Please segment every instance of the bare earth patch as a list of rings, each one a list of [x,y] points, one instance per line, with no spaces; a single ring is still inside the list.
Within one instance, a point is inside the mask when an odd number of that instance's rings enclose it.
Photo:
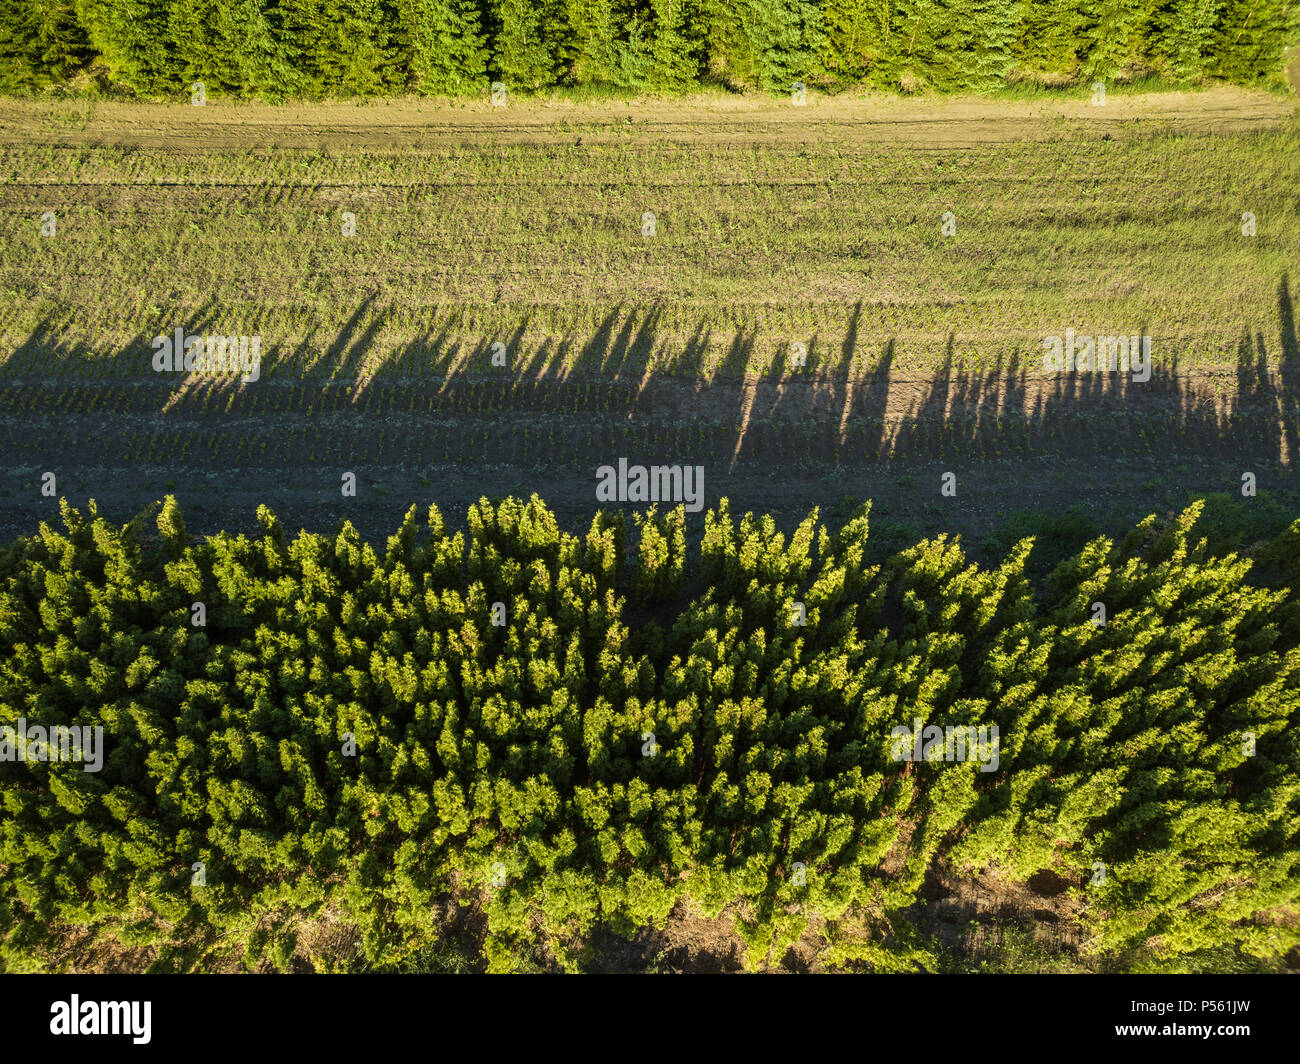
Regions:
[[[287,147],[428,146],[489,133],[500,140],[571,142],[576,133],[586,141],[687,139],[718,143],[766,139],[873,144],[892,141],[926,149],[1062,136],[1072,123],[1141,124],[1153,130],[1174,126],[1190,132],[1269,128],[1295,113],[1295,101],[1235,87],[1221,86],[1204,91],[1144,94],[1110,93],[1105,107],[1093,107],[1089,98],[1011,101],[973,97],[954,98],[861,96],[813,97],[805,108],[793,108],[787,100],[753,96],[705,96],[601,102],[517,99],[498,109],[485,100],[452,101],[416,99],[276,105],[211,101],[206,107],[83,101],[42,103],[0,100],[0,143],[111,144],[203,152],[260,144]]]

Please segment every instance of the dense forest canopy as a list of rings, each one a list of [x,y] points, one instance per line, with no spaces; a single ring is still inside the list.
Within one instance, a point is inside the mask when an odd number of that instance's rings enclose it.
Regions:
[[[816,916],[835,962],[908,969],[918,954],[894,921],[938,865],[965,874],[990,869],[1019,882],[1047,869],[1071,883],[1096,950],[1138,950],[1149,968],[1223,944],[1275,959],[1300,942],[1300,543],[1300,520],[1252,558],[1212,553],[1196,530],[1201,503],[1163,524],[1148,517],[1121,543],[1099,536],[1037,583],[1026,576],[1030,539],[985,569],[945,535],[871,562],[868,505],[835,531],[810,514],[787,538],[768,516],[733,515],[724,500],[689,537],[684,510],[598,513],[585,536],[565,534],[540,499],[479,502],[456,532],[433,506],[422,523],[413,509],[381,552],[344,524],[336,535],[288,535],[264,507],[260,535],[191,539],[172,498],[124,528],[62,504],[62,522],[0,552],[0,726],[102,728],[99,771],[69,761],[0,759],[0,964],[12,971],[42,967],[69,931],[158,948],[157,969],[191,968],[213,944],[244,946],[249,962],[288,966],[304,922],[328,913],[361,928],[366,957],[394,959],[434,933],[438,897],[483,898],[491,966],[507,970],[523,945],[542,936],[556,952],[596,923],[626,929],[658,924],[683,897],[712,914],[734,912],[753,966],[782,953]],[[890,735],[918,720],[939,727],[998,728],[996,771],[972,759],[900,759]]]
[[[561,86],[595,86],[635,91],[676,91],[708,83],[789,93],[796,83],[831,86],[860,83],[887,89],[987,90],[1019,79],[1058,86],[1090,79],[1156,75],[1178,81],[1216,77],[1244,83],[1279,75],[1285,43],[1296,40],[1297,5],[1287,0],[689,0],[0,0],[0,92],[44,90],[91,72],[102,84],[150,98],[176,97],[202,81],[205,93],[277,99],[286,97],[485,94],[498,79],[512,93]]]

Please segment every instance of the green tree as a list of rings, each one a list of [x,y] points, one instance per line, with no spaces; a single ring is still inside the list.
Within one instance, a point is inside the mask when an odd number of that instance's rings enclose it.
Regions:
[[[1226,0],[1221,8],[1211,52],[1214,59],[1210,69],[1215,75],[1241,83],[1275,75],[1282,67],[1283,50],[1288,41],[1300,38],[1300,5],[1281,0]]]
[[[277,30],[281,40],[293,49],[296,76],[295,91],[302,96],[317,97],[327,95],[376,95],[400,87],[403,74],[391,37],[395,16],[386,0],[281,0],[279,7],[280,20]]]
[[[889,63],[895,49],[892,0],[825,0],[822,7],[822,21],[825,28],[825,41],[821,64],[834,78],[847,81],[857,80]]]
[[[901,0],[896,11],[894,37],[899,42],[897,74],[919,79],[924,84],[945,91],[969,89],[988,90],[1002,85],[1013,61],[1012,50],[1020,30],[1022,5],[1020,0]]]
[[[698,9],[691,0],[649,0],[644,24],[647,43],[645,53],[648,59],[645,82],[648,87],[658,89],[682,90],[694,84],[699,76],[699,56],[702,44],[702,37],[698,30]]]
[[[1087,76],[1105,78],[1145,68],[1149,62],[1150,55],[1151,25],[1157,0],[1087,0],[1081,9],[1083,14],[1084,68]]]
[[[710,72],[739,85],[777,92],[789,92],[794,82],[807,82],[819,73],[824,44],[822,13],[818,5],[807,0],[738,0],[734,3],[717,0],[703,0],[700,7]]]
[[[396,43],[407,67],[410,86],[416,92],[427,95],[446,95],[469,94],[482,91],[486,83],[488,47],[479,6],[472,0],[396,0],[397,23],[394,32]]]
[[[63,82],[83,68],[94,55],[90,42],[78,19],[73,0],[0,0],[0,93],[14,93],[43,89]]]
[[[1211,51],[1215,38],[1215,26],[1225,0],[1174,0],[1157,11],[1152,24],[1157,40],[1156,53],[1173,76],[1181,80],[1199,78],[1215,62]]]
[[[558,58],[553,51],[558,49],[562,34],[556,30],[562,23],[562,11],[558,10],[554,0],[491,0],[493,49],[491,67],[495,77],[502,81],[509,91],[534,91],[554,83]]]
[[[1011,52],[1022,67],[1035,73],[1071,78],[1076,75],[1082,43],[1081,32],[1084,17],[1077,0],[1022,0],[1023,15],[1015,42]]]
[[[168,48],[168,24],[170,4],[165,0],[74,0],[77,16],[90,42],[107,68],[110,79],[143,95],[150,96],[176,91],[181,83],[179,72],[173,68]]]
[[[629,26],[636,18],[633,5],[623,0],[563,0],[560,12],[562,30],[556,49],[562,82],[577,85],[623,85],[627,83],[627,68],[629,45],[627,37]]]

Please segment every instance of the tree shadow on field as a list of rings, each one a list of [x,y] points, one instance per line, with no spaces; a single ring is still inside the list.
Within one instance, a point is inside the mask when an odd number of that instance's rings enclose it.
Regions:
[[[900,338],[865,332],[863,303],[846,307],[843,332],[780,337],[709,317],[683,323],[665,304],[613,306],[587,326],[551,336],[535,312],[524,312],[497,336],[474,333],[457,314],[431,314],[428,324],[394,337],[393,308],[364,293],[341,327],[329,333],[313,327],[289,350],[264,337],[260,379],[152,371],[152,337],[144,331],[100,349],[50,319],[39,323],[0,365],[0,398],[23,416],[0,423],[0,446],[14,467],[92,466],[129,472],[144,467],[191,475],[232,471],[314,493],[353,467],[452,468],[489,496],[535,491],[548,498],[558,484],[579,484],[587,498],[594,467],[618,462],[703,465],[710,470],[710,499],[725,494],[736,477],[804,482],[836,469],[858,469],[900,460],[961,465],[1034,458],[1066,469],[1124,463],[1136,469],[1207,459],[1292,466],[1299,445],[1300,350],[1287,274],[1277,288],[1277,325],[1243,322],[1234,376],[1182,372],[1178,353],[1154,341],[1150,379],[1121,371],[1047,371],[1040,350],[1011,344],[974,369],[957,334],[949,331],[938,371],[911,374],[899,368]],[[188,335],[230,326],[210,301],[180,324]],[[253,312],[251,328],[271,309]]]
[[[1284,273],[1279,282],[1278,296],[1280,327],[1280,368],[1281,392],[1277,399],[1285,449],[1285,459],[1289,465],[1296,461],[1300,444],[1300,341],[1297,336],[1293,304],[1290,296],[1288,275]],[[1257,343],[1261,367],[1265,363],[1266,353],[1261,338]]]

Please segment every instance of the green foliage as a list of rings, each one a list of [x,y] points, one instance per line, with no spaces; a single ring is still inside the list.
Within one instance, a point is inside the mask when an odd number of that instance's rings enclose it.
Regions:
[[[1022,0],[1022,17],[1017,38],[1011,52],[1023,67],[1038,74],[1053,74],[1063,78],[1071,78],[1077,73],[1079,57],[1078,53],[1082,50],[1081,31],[1086,17],[1077,0]]]
[[[1209,51],[1214,58],[1212,69],[1215,75],[1247,84],[1280,67],[1285,46],[1300,39],[1300,6],[1288,0],[1224,0]]]
[[[559,38],[553,31],[560,23],[561,13],[560,0],[491,0],[494,45],[491,64],[494,75],[505,84],[510,91],[535,90],[554,82],[558,63]]]
[[[1204,506],[1196,527],[1196,533],[1207,538],[1209,551],[1213,554],[1225,554],[1231,551],[1249,549],[1273,541],[1286,530],[1291,520],[1286,510],[1266,490],[1248,501],[1223,492],[1204,496]]]
[[[942,90],[967,88],[986,90],[1001,84],[1013,62],[1012,47],[1020,35],[1022,7],[1020,3],[1001,0],[899,0],[895,15],[896,35],[898,42],[896,61],[899,73],[919,80],[922,84]]]
[[[1082,9],[1085,26],[1083,37],[1085,48],[1084,70],[1087,76],[1105,78],[1148,70],[1154,55],[1154,16],[1159,5],[1158,0],[1087,0]]]
[[[15,93],[43,89],[63,82],[83,68],[91,57],[92,51],[83,26],[78,20],[73,0],[0,0],[0,93]]]
[[[822,24],[825,32],[821,65],[833,78],[844,81],[855,81],[874,73],[895,54],[894,35],[893,0],[825,0],[822,6]]]
[[[0,0],[0,91],[18,93],[58,86],[89,66],[128,91],[153,98],[176,94],[192,81],[203,81],[210,91],[265,98],[388,95],[409,91],[430,95],[475,94],[498,78],[513,92],[539,91],[557,85],[681,91],[705,81],[784,94],[797,82],[830,86],[862,82],[889,89],[987,90],[1025,76],[1065,85],[1088,78],[1157,73],[1186,82],[1211,75],[1245,83],[1279,76],[1284,45],[1295,35],[1296,5],[1286,0],[796,0],[400,0]]]
[[[396,0],[397,23],[394,35],[400,54],[405,56],[410,88],[421,95],[460,95],[480,91],[485,87],[488,52],[479,6],[472,0]]]
[[[402,87],[401,58],[394,46],[392,30],[395,21],[389,0],[280,0],[278,6],[280,39],[292,42],[294,51],[293,80],[288,87],[293,94],[309,97],[328,95],[359,96],[382,95]]]
[[[106,68],[110,79],[141,94],[156,95],[173,91],[179,87],[179,79],[170,62],[168,29],[170,4],[163,0],[75,0],[76,15],[91,45]]]
[[[903,918],[937,861],[958,872],[992,868],[1021,881],[1048,869],[1072,885],[1094,947],[1158,970],[1228,951],[1265,962],[1296,946],[1300,875],[1300,641],[1294,522],[1264,554],[1288,581],[1270,589],[1249,583],[1250,560],[1213,554],[1199,533],[1203,502],[1161,527],[1151,518],[1121,545],[1097,536],[1057,566],[1037,601],[1025,571],[1032,540],[1015,541],[992,569],[975,564],[945,535],[871,563],[867,505],[834,534],[812,513],[787,536],[767,517],[709,511],[698,548],[688,549],[685,511],[597,515],[585,536],[570,536],[536,497],[479,502],[468,513],[468,534],[449,531],[436,507],[420,525],[412,508],[381,554],[351,528],[290,538],[264,506],[258,535],[189,539],[175,499],[122,529],[62,504],[62,521],[0,553],[0,725],[102,727],[106,743],[100,772],[69,761],[0,759],[0,961],[8,971],[43,969],[67,932],[157,949],[155,971],[201,967],[212,951],[242,948],[246,966],[288,967],[322,917],[357,930],[357,965],[397,970],[455,969],[467,962],[438,945],[439,898],[482,899],[489,970],[515,970],[544,948],[571,969],[584,961],[572,947],[598,923],[626,932],[660,924],[686,898],[711,915],[731,910],[753,968],[778,959],[818,917],[833,964],[933,971],[938,961]],[[996,770],[986,758],[900,760],[890,736],[918,719],[940,727],[998,728]],[[1093,624],[1092,603],[1107,605],[1107,624]],[[193,624],[193,602],[205,603],[206,625]]]
[[[1188,80],[1201,76],[1213,62],[1212,48],[1216,37],[1216,25],[1224,0],[1175,0],[1160,10],[1155,21],[1160,45],[1158,54],[1174,77]]]
[[[645,50],[648,60],[644,83],[648,88],[684,90],[694,85],[699,75],[702,41],[696,0],[648,0],[644,18],[645,33],[648,43]]]
[[[809,0],[702,0],[701,9],[711,73],[740,87],[757,87],[768,91],[789,92],[794,82],[807,82],[818,72],[824,37],[820,7]]]
[[[266,42],[271,30],[256,3],[237,5],[218,0],[176,0],[171,6],[168,26],[169,38],[175,42],[174,58],[178,66],[177,77],[184,87],[200,80],[208,93],[244,93],[256,87],[259,68],[269,56],[259,54],[255,42]]]
[[[629,51],[623,33],[629,19],[635,18],[632,6],[619,0],[565,0],[562,12],[564,32],[560,46],[561,82],[582,85],[623,85],[628,83]]]

